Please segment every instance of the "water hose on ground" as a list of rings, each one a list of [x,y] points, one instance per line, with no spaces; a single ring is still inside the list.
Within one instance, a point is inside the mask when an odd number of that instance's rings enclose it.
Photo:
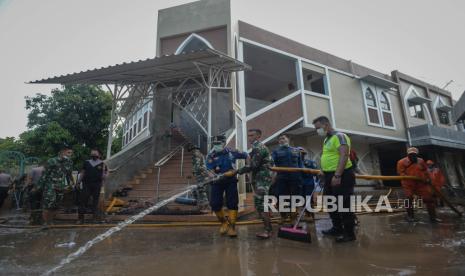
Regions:
[[[179,222],[175,223],[161,223],[151,224],[147,223],[131,224],[126,227],[133,228],[140,228],[144,229],[151,228],[159,228],[182,227],[195,227],[218,226],[221,224],[218,222]],[[49,229],[58,229],[97,228],[108,228],[116,226],[118,224],[106,224],[102,223],[103,224],[60,224],[50,225],[46,227]],[[0,228],[27,229],[39,229],[44,227],[40,225],[10,225],[0,224]],[[250,220],[248,221],[239,221],[235,224],[239,226],[254,225],[259,225],[263,224],[263,220]],[[376,214],[378,213],[366,212],[362,212],[360,213],[356,213],[357,215],[372,214]],[[392,213],[402,212],[402,210],[398,209],[394,209]],[[278,223],[279,218],[272,219],[272,223]]]

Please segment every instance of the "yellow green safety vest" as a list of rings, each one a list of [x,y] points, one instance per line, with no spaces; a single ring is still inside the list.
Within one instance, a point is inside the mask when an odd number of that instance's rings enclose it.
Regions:
[[[325,138],[323,146],[323,150],[321,158],[321,167],[322,171],[327,172],[332,172],[336,171],[339,161],[340,154],[338,150],[341,145],[348,145],[350,153],[351,143],[350,138],[345,134],[340,132],[336,132],[330,136]],[[352,163],[349,157],[346,164],[345,169],[352,167]]]

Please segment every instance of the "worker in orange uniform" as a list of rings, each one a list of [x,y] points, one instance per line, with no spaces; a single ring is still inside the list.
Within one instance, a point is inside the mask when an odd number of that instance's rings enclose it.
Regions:
[[[414,147],[407,148],[407,157],[404,158],[398,161],[397,166],[397,173],[401,176],[413,176],[425,179],[425,181],[409,180],[402,180],[401,183],[403,189],[406,195],[408,200],[406,208],[407,214],[407,220],[410,222],[414,221],[413,196],[417,195],[422,197],[423,201],[426,205],[429,216],[432,223],[440,222],[436,217],[435,206],[432,195],[431,181],[429,175],[426,163],[422,158],[418,157],[419,150]]]
[[[436,165],[432,160],[428,160],[426,163],[428,167],[428,171],[431,181],[431,183],[433,187],[436,191],[440,191],[441,189],[445,184],[446,180],[444,175],[442,172]],[[436,203],[441,200],[437,199],[436,193],[433,193],[433,198],[435,203]]]

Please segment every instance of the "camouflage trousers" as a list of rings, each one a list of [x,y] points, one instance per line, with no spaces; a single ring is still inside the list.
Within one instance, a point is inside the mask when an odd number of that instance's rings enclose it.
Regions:
[[[63,202],[64,196],[64,192],[58,191],[51,185],[46,185],[44,188],[42,199],[42,208],[45,209],[58,209],[61,205]]]
[[[256,210],[260,213],[264,212],[264,197],[269,194],[269,192],[272,180],[271,179],[271,172],[268,170],[261,170],[259,171],[253,175],[254,195],[254,202]]]
[[[193,191],[194,196],[197,201],[199,207],[207,207],[209,204],[209,202],[207,194],[207,185],[201,185],[203,186],[199,187]],[[205,178],[203,177],[196,177],[197,183],[201,183],[201,182],[205,181]]]

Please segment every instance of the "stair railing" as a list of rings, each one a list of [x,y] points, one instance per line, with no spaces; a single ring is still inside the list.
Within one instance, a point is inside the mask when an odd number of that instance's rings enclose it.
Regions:
[[[154,166],[157,170],[157,176],[156,180],[157,180],[155,187],[156,187],[156,199],[155,197],[156,202],[159,201],[160,196],[159,191],[160,185],[160,181],[161,167],[169,161],[173,157],[179,152],[181,152],[181,154],[180,175],[183,176],[184,156],[184,147],[186,146],[187,142],[183,143],[172,150],[158,161],[158,162],[154,164]]]

